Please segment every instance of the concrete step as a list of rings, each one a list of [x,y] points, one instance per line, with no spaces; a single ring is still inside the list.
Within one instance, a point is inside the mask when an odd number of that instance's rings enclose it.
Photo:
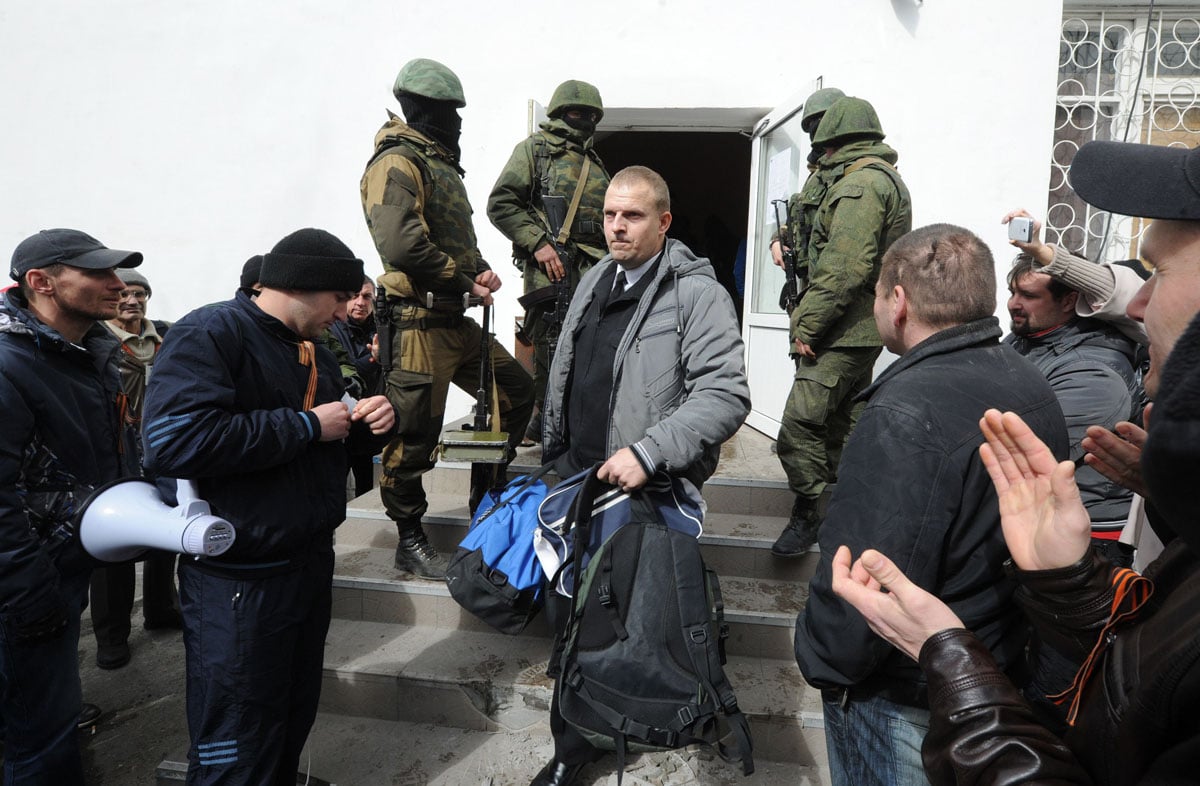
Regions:
[[[310,768],[314,778],[309,784],[328,783],[343,786],[373,786],[380,783],[396,786],[526,786],[545,762],[553,756],[553,745],[546,724],[501,734],[423,723],[392,721],[322,712],[318,715],[301,762],[302,778]],[[745,783],[749,786],[828,786],[828,777],[821,769],[756,757],[756,773],[744,779],[736,769],[704,751],[688,749],[678,751],[630,756],[623,783],[633,786],[690,786],[697,784]],[[613,786],[616,782],[614,758],[610,756],[584,770],[579,786]],[[155,783],[159,786],[179,786],[186,768],[183,750],[160,763]]]
[[[336,558],[333,588],[334,618],[426,626],[488,633],[493,629],[460,607],[454,600],[443,582],[410,578],[394,568],[394,534],[387,533],[391,538],[383,548],[340,536],[335,548]],[[760,579],[719,573],[725,606],[725,618],[730,630],[727,646],[730,652],[791,659],[793,651],[793,631],[796,616],[807,600],[807,583],[802,581]],[[526,633],[547,639],[551,634],[543,615],[532,622]],[[338,532],[371,529],[380,540],[378,530],[351,520]]]
[[[550,642],[539,637],[513,636],[429,626],[333,619],[328,639],[321,702],[323,712],[393,721],[403,721],[497,733],[527,733],[545,728],[553,683],[545,674]],[[751,724],[756,756],[768,760],[802,765],[823,770],[827,767],[819,693],[804,685],[794,661],[732,654],[725,669]],[[728,770],[731,782],[737,770]]]
[[[726,512],[708,510],[700,540],[704,557],[709,566],[722,575],[738,575],[783,581],[808,582],[819,560],[819,549],[814,545],[807,554],[797,558],[781,559],[770,554],[770,548],[787,522],[786,516],[752,513],[753,507],[748,500],[743,510]],[[466,502],[467,474],[458,475],[443,474],[432,484],[427,484],[428,511],[423,521],[431,543],[442,553],[453,553],[470,524]],[[396,541],[395,529],[386,515],[378,491],[373,491],[351,501],[347,507],[348,522],[338,529],[338,543],[351,543],[394,549]],[[703,494],[708,501],[713,488],[706,484]],[[738,493],[752,489],[730,487]]]

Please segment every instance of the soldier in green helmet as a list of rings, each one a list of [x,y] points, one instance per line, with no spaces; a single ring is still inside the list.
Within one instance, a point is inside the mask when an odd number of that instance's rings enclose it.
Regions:
[[[482,328],[464,312],[463,294],[478,296],[487,304],[502,283],[479,253],[460,164],[460,118],[457,110],[466,105],[461,83],[450,69],[434,60],[414,59],[403,66],[392,89],[404,113],[404,122],[393,114],[376,135],[374,151],[359,185],[364,214],[386,272],[379,280],[392,307],[390,321],[378,328],[391,331],[391,369],[386,380],[386,393],[398,412],[397,435],[382,451],[381,497],[388,516],[396,522],[399,537],[395,567],[422,577],[443,578],[447,561],[428,542],[421,521],[428,507],[421,476],[435,465],[432,456],[441,432],[449,384],[453,383],[474,395],[478,385]],[[490,342],[502,430],[510,434],[510,457],[524,432],[532,409],[532,379],[493,338]]]
[[[817,541],[820,519],[817,508],[820,496],[835,470],[843,446],[864,404],[854,399],[869,383],[882,343],[873,318],[874,288],[884,253],[892,242],[911,229],[911,200],[896,168],[897,152],[883,142],[884,134],[873,106],[861,98],[839,97],[826,107],[812,136],[818,167],[799,196],[801,216],[809,212],[807,238],[796,238],[798,263],[802,259],[808,267],[808,287],[790,316],[790,335],[797,364],[793,385],[785,406],[778,438],[778,454],[796,498],[787,525],[773,546],[773,553],[784,558],[802,555]]]
[[[807,246],[812,224],[812,218],[824,194],[824,184],[820,177],[817,162],[824,151],[813,145],[807,157],[808,176],[800,190],[788,199],[787,224],[771,239],[770,248],[774,264],[780,267],[784,266],[781,243],[793,249],[796,255],[797,276],[807,278]],[[801,118],[801,128],[812,141],[821,119],[832,104],[845,95],[839,88],[823,88],[810,95],[803,104]]]
[[[592,145],[596,125],[603,115],[603,106],[598,89],[585,81],[569,80],[556,87],[548,109],[548,117],[531,136],[519,143],[496,181],[487,205],[488,219],[512,242],[515,265],[523,271],[525,317],[524,332],[534,345],[534,381],[535,411],[526,435],[531,440],[541,442],[541,413],[550,359],[567,303],[558,300],[564,295],[568,303],[582,275],[607,253],[603,232],[603,201],[610,178]],[[557,197],[559,206],[567,205],[565,218],[560,209],[558,222],[553,221],[554,210],[547,212],[545,197]],[[564,224],[555,236],[551,230],[556,222]],[[555,287],[555,282],[565,282],[565,293]]]

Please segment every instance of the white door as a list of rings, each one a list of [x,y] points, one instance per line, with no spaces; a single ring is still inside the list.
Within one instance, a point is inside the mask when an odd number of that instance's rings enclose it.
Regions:
[[[802,101],[822,84],[819,77],[799,96],[768,114],[757,126],[753,138],[750,206],[747,233],[746,280],[743,331],[752,408],[746,424],[773,438],[777,434],[785,402],[793,381],[794,364],[789,356],[788,317],[777,304],[785,273],[770,260],[769,241],[778,228],[771,200],[786,199],[798,190],[807,174],[806,158],[812,145],[800,126]]]

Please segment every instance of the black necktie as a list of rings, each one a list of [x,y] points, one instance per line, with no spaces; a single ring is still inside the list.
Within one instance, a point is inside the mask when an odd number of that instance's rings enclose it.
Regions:
[[[615,300],[622,295],[626,288],[626,273],[621,269],[616,275],[613,289],[610,297],[610,301]]]

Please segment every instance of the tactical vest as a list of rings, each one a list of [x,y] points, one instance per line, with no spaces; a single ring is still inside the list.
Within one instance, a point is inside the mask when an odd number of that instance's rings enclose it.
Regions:
[[[382,142],[370,166],[376,166],[386,155],[399,154],[413,163],[420,174],[424,203],[423,218],[430,242],[456,261],[459,271],[473,278],[483,269],[472,220],[473,212],[460,174],[454,163],[446,158],[440,147],[405,135],[396,135]]]
[[[603,202],[610,178],[599,157],[592,149],[584,153],[567,146],[553,147],[547,143],[543,132],[535,133],[533,154],[534,176],[531,185],[530,203],[540,212],[542,208],[541,198],[543,194],[562,195],[570,202],[580,177],[585,155],[591,158],[591,166],[568,238],[568,247],[580,252],[589,259],[579,261],[587,268],[607,253],[603,229]]]

